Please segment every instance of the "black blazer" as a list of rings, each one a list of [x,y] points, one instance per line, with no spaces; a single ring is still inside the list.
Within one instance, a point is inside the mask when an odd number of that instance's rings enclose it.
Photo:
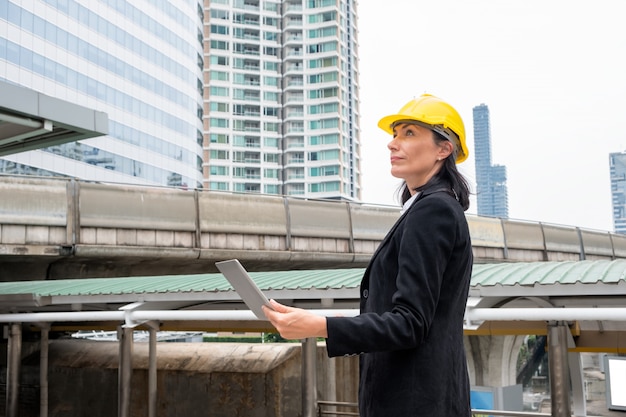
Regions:
[[[371,259],[361,282],[360,316],[354,317],[328,317],[327,322],[327,349],[329,356],[360,354],[359,408],[361,417],[405,417],[416,416],[443,417],[470,416],[469,385],[463,338],[463,321],[473,262],[471,242],[464,211],[451,190],[440,183],[423,190],[418,198],[398,220],[381,243]]]

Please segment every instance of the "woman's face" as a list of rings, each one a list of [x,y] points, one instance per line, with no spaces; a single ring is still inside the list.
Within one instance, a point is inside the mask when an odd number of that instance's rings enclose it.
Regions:
[[[443,164],[445,159],[452,151],[452,144],[447,141],[436,143],[434,133],[429,129],[414,124],[400,124],[393,129],[393,138],[387,147],[390,151],[391,173],[394,177],[404,179],[412,195],[414,189],[425,184],[433,175],[437,173]]]

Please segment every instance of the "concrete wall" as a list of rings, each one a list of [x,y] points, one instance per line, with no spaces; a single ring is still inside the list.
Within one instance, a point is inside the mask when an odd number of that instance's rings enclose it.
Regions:
[[[158,417],[249,417],[289,417],[300,416],[302,412],[300,343],[273,344],[207,343],[159,343],[157,349],[158,387]],[[49,417],[108,417],[117,415],[118,400],[118,342],[72,340],[55,340],[50,343],[49,360]],[[356,402],[358,368],[357,357],[330,359],[326,356],[325,346],[319,345],[317,358],[318,380],[318,399]],[[131,401],[131,416],[148,416],[148,347],[146,343],[134,343]],[[23,359],[20,392],[20,417],[39,416],[39,351]],[[6,367],[0,375],[0,416],[5,410]]]

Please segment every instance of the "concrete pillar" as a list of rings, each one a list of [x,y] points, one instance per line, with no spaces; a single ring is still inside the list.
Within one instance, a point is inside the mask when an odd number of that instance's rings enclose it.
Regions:
[[[133,367],[132,363],[133,343],[133,328],[123,327],[118,328],[119,352],[118,385],[118,417],[130,417],[130,399]]]
[[[302,341],[302,417],[317,417],[317,370],[316,368],[317,342],[316,338],[307,338]]]
[[[569,327],[563,322],[550,322],[548,325],[548,355],[551,393],[551,417],[571,417],[570,390],[570,383],[568,361],[568,337]]]
[[[49,332],[50,324],[44,324],[40,326],[41,331],[40,346],[40,417],[48,417],[48,381],[49,337]]]
[[[485,386],[500,387],[514,385],[516,384],[516,364],[520,349],[524,339],[523,336],[482,336],[465,336],[464,341],[467,358],[470,383],[477,386]]]
[[[19,387],[19,381],[21,358],[22,328],[20,323],[9,324],[7,361],[7,376],[6,399],[6,417],[18,417]]]
[[[149,397],[148,412],[149,417],[157,417],[157,329],[158,325],[153,326],[151,325],[149,329],[149,349],[148,384]]]

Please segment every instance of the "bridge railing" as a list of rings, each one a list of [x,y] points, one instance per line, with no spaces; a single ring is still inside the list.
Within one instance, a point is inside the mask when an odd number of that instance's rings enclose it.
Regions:
[[[272,195],[228,193],[212,191],[94,182],[72,179],[7,176],[0,176],[0,255],[37,255],[110,257],[164,257],[188,259],[223,259],[229,256],[263,262],[286,260],[302,263],[302,267],[318,266],[325,262],[338,266],[363,266],[399,216],[399,208],[342,201],[306,199]],[[477,262],[566,260],[626,258],[626,235],[543,223],[467,215]]]

